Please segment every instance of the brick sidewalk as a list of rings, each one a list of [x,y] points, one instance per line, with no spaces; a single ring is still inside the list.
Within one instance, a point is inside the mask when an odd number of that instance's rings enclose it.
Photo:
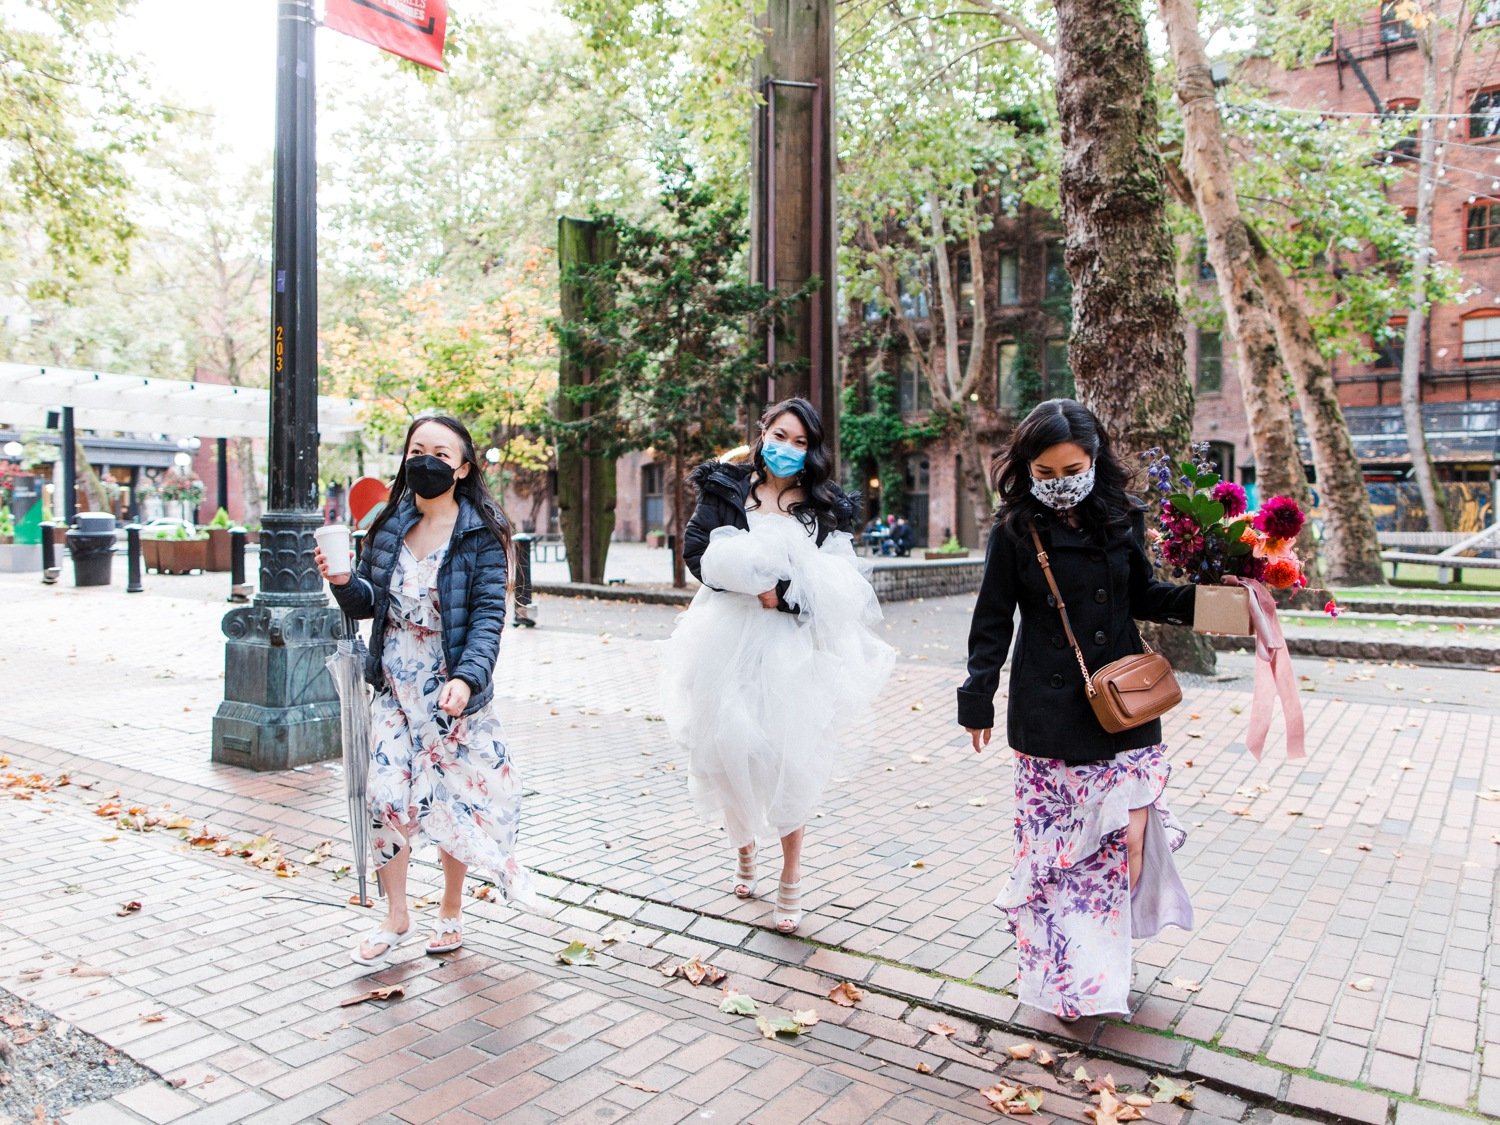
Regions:
[[[1007,991],[1015,965],[987,903],[1009,863],[1009,764],[1003,751],[976,761],[950,723],[952,661],[905,659],[885,700],[857,734],[871,747],[868,763],[841,786],[809,831],[805,930],[792,941],[770,933],[765,902],[741,903],[724,892],[730,869],[721,839],[691,816],[682,768],[648,697],[657,646],[673,611],[619,606],[604,613],[608,636],[555,613],[556,626],[506,635],[500,687],[514,750],[528,784],[523,856],[567,909],[554,920],[512,917],[486,904],[462,964],[490,1004],[506,970],[526,960],[535,1036],[548,1029],[547,1009],[572,997],[543,991],[584,988],[589,1013],[613,1004],[688,1004],[697,1030],[795,1062],[837,1045],[856,1076],[873,1074],[922,1104],[840,1117],[838,1090],[800,1096],[814,1120],[925,1120],[938,1113],[991,1116],[974,1093],[994,1073],[924,1029],[940,1018],[991,1051],[1031,1029],[1112,1059],[1118,1081],[1130,1063],[1207,1077],[1244,1097],[1210,1115],[1240,1118],[1258,1097],[1360,1120],[1385,1121],[1394,1096],[1402,1125],[1437,1120],[1435,1105],[1496,1113],[1500,1088],[1499,1026],[1486,982],[1490,959],[1500,767],[1483,760],[1496,735],[1492,715],[1415,704],[1423,671],[1348,668],[1350,676],[1390,675],[1402,701],[1387,704],[1307,697],[1311,764],[1255,763],[1228,743],[1249,698],[1241,683],[1195,685],[1167,728],[1178,767],[1170,799],[1191,834],[1180,860],[1199,913],[1199,929],[1140,947],[1132,1021],[1062,1025],[1019,1009]],[[26,654],[0,654],[0,676],[37,709],[15,716],[0,747],[17,766],[98,778],[131,802],[163,802],[233,833],[273,832],[296,854],[341,833],[339,779],[329,766],[260,777],[208,763],[206,730],[220,693],[219,605],[188,584],[136,598],[1,581],[15,635],[37,638]],[[173,850],[163,835],[98,844],[99,826],[75,809],[74,860],[31,867],[25,899],[83,880],[88,867],[143,871],[142,846],[161,852],[163,918],[141,892],[80,896],[57,913],[0,920],[7,966],[16,952],[134,956],[109,985],[160,983],[156,1006],[214,1002],[243,991],[271,964],[287,971],[247,1009],[254,1050],[296,1075],[334,1053],[364,1089],[381,1084],[360,1064],[409,1047],[373,1039],[379,1014],[283,1044],[275,1034],[327,1014],[355,978],[345,950],[360,924],[316,871],[279,883],[235,861]],[[860,981],[870,998],[852,1014],[818,1002],[823,1020],[802,1043],[761,1047],[754,1026],[719,1015],[709,991],[662,985],[661,962],[698,953],[736,974],[731,983],[767,1003],[811,1005],[839,978]],[[642,935],[613,946],[586,978],[549,960],[569,937],[595,935],[617,918],[630,918]],[[250,955],[245,981],[190,975],[225,944]],[[452,1013],[410,989],[388,1033]],[[310,1086],[286,1094],[227,1065],[235,1097],[312,1098]],[[157,923],[170,928],[133,946],[112,947],[104,934]],[[476,1037],[433,1050],[489,1065]],[[112,908],[130,896],[148,904],[141,917],[115,922]],[[623,1087],[593,1094],[621,1107],[646,1092]],[[413,977],[456,972],[414,953]],[[74,930],[86,900],[98,911],[88,940]],[[205,916],[184,888],[219,889]],[[722,1119],[745,1119],[759,1104],[753,1091]],[[67,824],[65,789],[45,823]],[[162,967],[159,952],[198,942]],[[320,905],[283,903],[289,893],[319,899]],[[933,1076],[912,1069],[930,1056]]]

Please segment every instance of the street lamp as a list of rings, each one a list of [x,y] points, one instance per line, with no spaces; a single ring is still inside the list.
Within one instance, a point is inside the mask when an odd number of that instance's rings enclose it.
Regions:
[[[185,451],[177,453],[174,457],[174,463],[179,470],[186,471],[191,465],[193,460],[191,455]]]
[[[21,442],[13,440],[6,443],[3,448],[4,454],[8,459],[19,462],[21,459],[24,451],[24,447]]]
[[[489,465],[494,466],[500,462],[501,457],[500,450],[495,447],[490,447],[485,454],[485,458]]]

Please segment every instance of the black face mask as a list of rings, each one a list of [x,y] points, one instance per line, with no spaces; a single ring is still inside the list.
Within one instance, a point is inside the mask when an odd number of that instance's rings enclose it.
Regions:
[[[455,469],[433,455],[421,454],[409,458],[405,464],[407,480],[414,492],[423,499],[433,499],[442,495],[455,486]]]

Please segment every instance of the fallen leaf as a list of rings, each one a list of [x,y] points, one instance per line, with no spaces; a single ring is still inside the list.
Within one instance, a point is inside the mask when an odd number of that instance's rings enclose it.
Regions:
[[[1362,978],[1362,979],[1350,982],[1349,987],[1357,991],[1364,992],[1369,992],[1373,990],[1375,986],[1374,980],[1370,978]]]
[[[925,755],[917,754],[912,754],[910,757],[911,762],[915,764],[926,764],[930,762],[930,757]]]
[[[68,974],[77,977],[100,977],[112,975],[112,970],[94,967],[81,964],[76,964],[68,969]]]
[[[942,1023],[937,1023],[929,1026],[927,1030],[932,1033],[941,1037],[949,1037],[957,1034],[957,1029],[949,1025]]]
[[[119,836],[116,834],[112,834],[101,838],[101,842],[114,842],[119,840]]]
[[[914,1067],[916,1073],[928,1075],[933,1072],[932,1067],[924,1061],[919,1060]]]
[[[924,801],[916,803],[915,808],[919,810],[930,809],[932,803]],[[1500,799],[1500,794],[1496,794],[1496,799]]]
[[[601,941],[605,944],[611,944],[621,941],[627,941],[633,939],[638,932],[636,927],[622,920],[617,920],[602,930],[599,935]]]
[[[1192,1083],[1182,1084],[1169,1077],[1161,1076],[1154,1076],[1149,1083],[1156,1088],[1154,1100],[1159,1103],[1164,1102],[1179,1101],[1185,1104],[1191,1104],[1193,1096]]]
[[[333,844],[332,840],[324,840],[315,846],[306,862],[310,866],[316,866],[320,864],[332,854]]]
[[[1200,992],[1202,987],[1200,982],[1181,977],[1174,979],[1171,983],[1173,987],[1181,989],[1190,993]]]
[[[1045,1068],[1049,1068],[1055,1065],[1056,1059],[1045,1049],[1039,1049],[1035,1057],[1036,1064]]]
[[[731,991],[726,994],[719,1007],[720,1013],[743,1016],[754,1016],[758,1014],[758,1008],[753,998],[747,995]]]
[[[1026,1042],[1011,1045],[1007,1050],[1009,1057],[1014,1060],[1026,1060],[1031,1059],[1036,1050],[1036,1046],[1032,1043]]]
[[[145,1013],[140,1016],[141,1023],[157,1023],[165,1021],[166,1017],[164,1012],[158,1011],[156,1012]]]
[[[624,1079],[616,1079],[618,1084],[640,1091],[650,1093],[656,1093],[660,1092],[659,1088],[651,1086],[636,1080]]]
[[[1127,1104],[1140,1108],[1148,1108],[1154,1104],[1154,1099],[1147,1095],[1138,1093],[1133,1093],[1127,1096],[1125,1100]]]
[[[365,1002],[395,999],[404,996],[404,987],[400,985],[392,985],[373,989],[361,995],[348,998],[339,1002],[339,1007],[349,1007]]]
[[[806,1010],[794,1010],[792,1014],[792,1019],[804,1028],[816,1025],[819,1021],[819,1017],[815,1010],[808,1009]]]
[[[141,902],[132,900],[121,904],[120,908],[116,912],[116,916],[126,916],[140,911],[142,906]]]
[[[495,889],[494,884],[484,883],[474,888],[471,892],[471,896],[480,901],[489,901]]]
[[[913,860],[908,866],[913,869],[923,869],[927,866],[924,860]]]
[[[785,1016],[775,1016],[771,1017],[757,1016],[756,1024],[765,1039],[774,1039],[780,1035],[792,1036],[800,1034],[804,1028],[793,1019]]]
[[[1365,843],[1361,843],[1357,845],[1358,850],[1369,852],[1373,850],[1372,845]]]
[[[709,963],[702,962],[697,956],[687,961],[677,964],[664,973],[670,977],[681,977],[696,987],[706,982],[712,985],[716,985],[723,981],[727,975],[725,971]]]
[[[572,966],[592,966],[598,964],[592,948],[582,941],[574,941],[556,954],[556,961]]]
[[[828,994],[828,999],[842,1007],[852,1007],[864,998],[864,993],[850,982],[839,982]]]
[[[186,1079],[182,1077],[177,1077],[166,1080],[170,1086],[180,1089],[186,1085]]]
[[[1083,1066],[1079,1066],[1072,1074],[1072,1079],[1077,1082],[1087,1084],[1091,1082],[1091,1078],[1086,1070]]]
[[[973,798],[968,801],[968,805],[975,807],[984,807],[987,803],[987,798],[982,796]]]

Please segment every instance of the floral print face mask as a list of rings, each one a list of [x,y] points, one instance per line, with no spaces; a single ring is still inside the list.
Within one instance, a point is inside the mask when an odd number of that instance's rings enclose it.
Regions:
[[[1080,473],[1059,478],[1043,479],[1032,477],[1030,488],[1033,496],[1049,508],[1060,511],[1073,508],[1091,493],[1095,482],[1095,467],[1091,465],[1088,469]]]

